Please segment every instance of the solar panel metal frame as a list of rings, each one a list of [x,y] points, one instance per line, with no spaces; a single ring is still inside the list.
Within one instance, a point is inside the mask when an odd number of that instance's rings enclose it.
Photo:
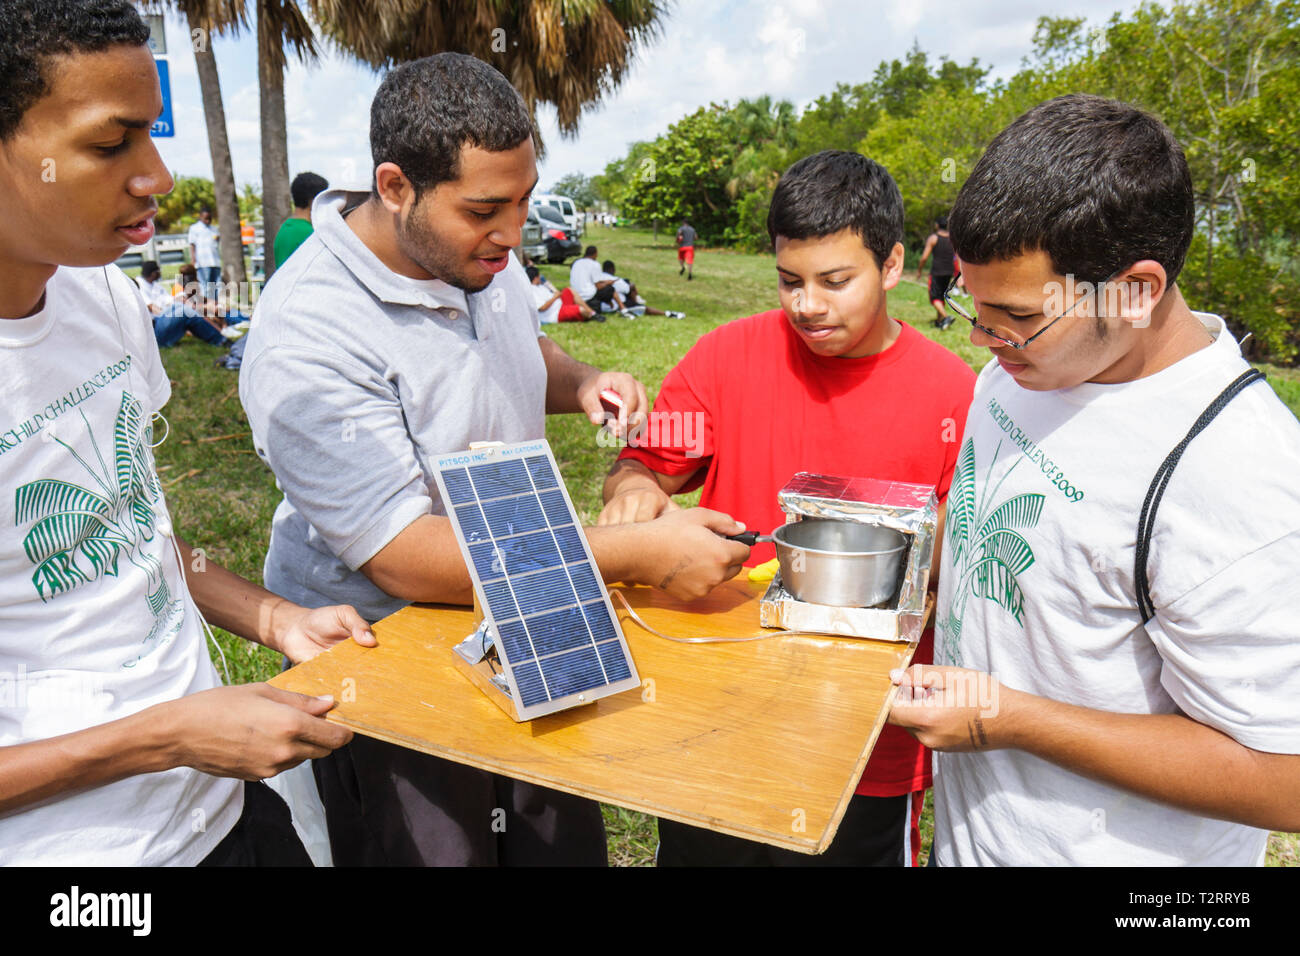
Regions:
[[[473,584],[480,611],[491,625],[494,644],[509,688],[515,719],[522,721],[593,702],[598,699],[640,687],[640,678],[605,586],[548,442],[544,439],[435,456],[435,478]],[[467,478],[474,468],[521,459],[530,484],[500,498],[532,496],[559,555],[560,565],[539,567],[521,577],[540,576],[564,568],[573,601],[567,605],[530,611],[523,604],[532,597],[516,593],[514,582],[522,578],[505,567],[501,570],[533,654],[524,661],[511,661],[511,652],[503,638],[471,547],[492,542],[494,559],[505,562],[497,541],[507,537],[521,538],[538,530],[527,530],[511,535],[497,535],[482,504],[500,499],[480,497],[478,486],[470,479],[475,503],[487,537],[469,537],[480,533],[475,529],[465,530],[459,510],[469,502],[457,502],[449,488],[447,475],[464,469]],[[537,652],[527,619],[577,608],[606,683],[552,698],[542,658],[549,659],[581,649],[582,644],[550,652]],[[599,591],[599,600],[617,639],[617,648],[629,676],[609,682],[605,656],[601,651],[610,641],[597,641],[587,611],[597,600],[582,596],[570,570],[587,567]],[[536,485],[535,476],[526,460],[543,455],[550,467],[581,550],[582,562],[577,561],[571,540],[567,551],[555,533],[569,525],[555,525]],[[517,668],[535,662],[548,698],[540,703],[525,704],[516,674]],[[590,582],[583,580],[580,586],[590,590]],[[515,618],[507,618],[505,624],[514,624]]]

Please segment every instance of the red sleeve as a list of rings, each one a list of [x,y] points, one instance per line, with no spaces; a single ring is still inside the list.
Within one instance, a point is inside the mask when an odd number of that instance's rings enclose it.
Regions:
[[[713,418],[716,365],[713,359],[712,336],[706,334],[666,376],[644,428],[630,434],[628,445],[618,457],[638,460],[653,472],[669,476],[692,475],[678,493],[692,491],[703,483],[714,454]]]

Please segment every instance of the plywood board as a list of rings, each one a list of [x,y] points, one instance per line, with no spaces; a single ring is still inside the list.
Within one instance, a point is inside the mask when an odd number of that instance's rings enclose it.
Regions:
[[[474,629],[471,609],[411,605],[374,626],[380,647],[369,649],[347,642],[274,678],[275,686],[310,694],[330,694],[340,701],[329,717],[358,732],[427,753],[604,802],[807,853],[819,853],[829,845],[887,715],[894,693],[888,673],[909,663],[915,645],[836,637],[775,636],[742,643],[685,644],[654,636],[630,620],[616,598],[615,604],[642,680],[642,688],[522,724],[511,720],[456,668],[452,647]],[[758,626],[759,600],[765,585],[750,583],[743,573],[702,600],[685,605],[647,587],[616,587],[649,625],[674,637],[772,634]]]

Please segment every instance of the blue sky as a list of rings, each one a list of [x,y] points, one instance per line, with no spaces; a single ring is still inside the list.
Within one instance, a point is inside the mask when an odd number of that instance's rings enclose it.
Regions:
[[[679,0],[671,8],[660,37],[639,52],[635,66],[614,95],[585,114],[576,138],[561,138],[549,109],[538,117],[548,151],[539,168],[544,189],[567,172],[598,173],[637,139],[650,139],[699,106],[766,94],[804,106],[839,83],[868,80],[881,60],[903,57],[915,39],[934,61],[943,54],[963,64],[974,57],[994,67],[996,76],[1010,76],[1029,52],[1035,22],[1038,16],[1083,16],[1097,24],[1136,5],[1115,0],[894,0],[886,4],[850,0]],[[313,66],[293,62],[285,77],[291,175],[308,168],[322,174],[336,186],[369,186],[368,106],[382,76],[321,44],[325,54]],[[235,38],[216,37],[215,44],[237,183],[260,183],[256,36],[249,30]],[[184,20],[169,14],[167,29],[176,138],[156,140],[165,162],[180,175],[212,176],[196,71]]]

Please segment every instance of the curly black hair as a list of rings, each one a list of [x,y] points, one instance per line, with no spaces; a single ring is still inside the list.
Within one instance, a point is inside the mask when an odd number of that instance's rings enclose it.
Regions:
[[[413,186],[417,201],[424,191],[458,178],[461,150],[466,143],[490,152],[508,151],[535,137],[531,116],[522,98],[506,78],[492,66],[469,55],[448,52],[401,64],[386,74],[371,105],[370,139],[374,166],[387,162],[396,163]],[[377,187],[372,184],[372,194],[378,196]]]
[[[26,112],[50,90],[49,62],[53,56],[82,52],[99,52],[119,44],[141,46],[149,39],[149,29],[134,6],[126,0],[0,0],[0,77],[4,78],[0,86],[0,141],[9,140],[19,127]]]

